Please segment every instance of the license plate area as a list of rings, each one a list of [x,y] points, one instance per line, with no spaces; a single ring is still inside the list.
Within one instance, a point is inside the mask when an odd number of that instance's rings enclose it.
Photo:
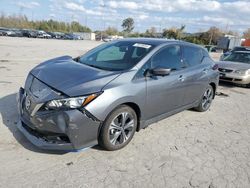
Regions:
[[[219,77],[226,77],[226,75],[227,74],[223,73],[218,74],[221,76]]]

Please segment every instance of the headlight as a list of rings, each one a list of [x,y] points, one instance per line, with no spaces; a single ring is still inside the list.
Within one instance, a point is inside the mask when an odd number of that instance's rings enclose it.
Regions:
[[[49,101],[46,105],[47,108],[52,109],[57,109],[61,108],[68,109],[75,109],[80,108],[87,105],[88,104],[101,94],[102,93],[96,93],[98,94],[93,94],[86,96],[70,98],[61,99]]]
[[[246,70],[237,70],[234,72],[238,74],[245,75],[250,74],[250,69]]]

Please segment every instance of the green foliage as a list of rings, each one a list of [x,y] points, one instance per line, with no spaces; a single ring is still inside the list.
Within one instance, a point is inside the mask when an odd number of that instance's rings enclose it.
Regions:
[[[185,30],[185,25],[183,25],[179,28],[177,28],[173,27],[169,29],[164,29],[163,32],[163,36],[169,39],[182,39],[184,30]]]
[[[249,28],[243,33],[243,37],[246,39],[250,39],[250,28]]]
[[[137,32],[132,33],[128,34],[128,37],[131,38],[143,37],[141,33]]]
[[[189,36],[185,37],[181,40],[188,42],[197,44],[204,45],[206,44],[206,42],[200,38],[196,36]]]
[[[119,33],[117,29],[113,27],[108,27],[105,32],[107,35],[118,35]]]
[[[122,28],[123,26],[124,31],[130,33],[134,28],[134,22],[133,18],[128,18],[124,19],[122,23]]]
[[[145,33],[144,32],[144,37],[146,37],[155,38],[157,34],[157,31],[155,27],[150,27],[152,28],[147,29]]]
[[[27,29],[32,29],[48,31],[56,32],[54,31],[63,32],[91,32],[91,29],[87,27],[82,25],[79,23],[74,21],[70,23],[56,21],[51,19],[50,20],[36,21],[29,21],[25,15],[19,15],[5,16],[3,13],[0,17],[0,27],[16,28]],[[239,34],[232,31],[224,32],[216,27],[210,27],[207,31],[199,33],[187,35],[184,35],[185,25],[183,25],[179,28],[173,27],[172,28],[164,29],[162,36],[171,39],[175,39],[182,40],[198,44],[209,45],[207,44],[216,45],[219,38],[225,34],[230,34],[238,36]],[[133,18],[127,18],[122,21],[122,26],[124,30],[120,33],[115,27],[109,27],[104,31],[96,31],[97,38],[99,36],[106,37],[110,35],[118,35],[128,37],[159,37],[155,27],[152,27],[148,29],[143,33],[136,32],[132,33],[134,26],[134,22]],[[244,38],[250,38],[250,28],[244,32]]]
[[[26,16],[18,15],[20,16],[14,16],[16,15],[10,16],[6,16],[2,14],[0,18],[0,27],[16,28],[25,29],[32,29],[48,31],[53,32],[55,31],[60,32],[91,32],[91,29],[85,26],[83,26],[79,23],[74,21],[70,23],[61,22],[50,19],[51,20],[35,21],[29,21]]]
[[[170,29],[164,29],[163,34],[163,36],[169,39],[177,39],[177,34],[176,29],[172,28]]]

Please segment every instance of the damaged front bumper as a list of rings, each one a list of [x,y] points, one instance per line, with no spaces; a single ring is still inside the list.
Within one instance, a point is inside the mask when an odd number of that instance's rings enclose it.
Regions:
[[[43,109],[43,104],[38,102],[37,98],[27,89],[20,88],[18,96],[18,108],[20,116],[20,120],[17,125],[18,128],[30,142],[40,148],[52,150],[76,150],[84,148],[93,146],[98,144],[98,137],[99,129],[101,122],[96,119],[84,109],[80,110],[76,109],[68,110],[47,110]]]

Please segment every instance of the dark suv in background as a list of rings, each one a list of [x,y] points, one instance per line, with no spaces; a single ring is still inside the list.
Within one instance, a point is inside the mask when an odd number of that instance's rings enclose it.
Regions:
[[[22,33],[24,37],[33,38],[37,38],[38,34],[38,32],[33,30],[22,30]]]

